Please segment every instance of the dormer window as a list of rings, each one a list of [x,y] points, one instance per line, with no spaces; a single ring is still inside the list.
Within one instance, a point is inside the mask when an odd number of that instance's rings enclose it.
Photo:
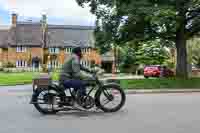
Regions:
[[[60,53],[59,52],[59,48],[49,48],[49,53],[56,54]]]
[[[83,48],[82,51],[84,53],[89,53],[89,48]]]
[[[16,51],[17,52],[26,52],[26,47],[21,46],[17,46]]]
[[[65,51],[65,53],[72,53],[72,48],[66,48]]]

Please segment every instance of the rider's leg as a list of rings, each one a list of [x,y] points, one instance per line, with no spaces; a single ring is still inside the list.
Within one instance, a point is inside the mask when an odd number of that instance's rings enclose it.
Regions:
[[[75,91],[79,90],[82,96],[85,96],[86,94],[86,88],[84,82],[81,80],[68,80],[64,82],[64,84],[65,88],[71,88],[75,89]]]
[[[70,87],[75,89],[75,91],[79,90],[82,96],[85,96],[86,94],[86,88],[84,82],[81,80],[69,80],[68,85]]]

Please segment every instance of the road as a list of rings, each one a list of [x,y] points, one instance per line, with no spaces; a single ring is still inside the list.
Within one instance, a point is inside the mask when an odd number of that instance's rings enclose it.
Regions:
[[[127,102],[124,108],[120,111],[116,113],[108,114],[100,112],[93,113],[91,112],[63,112],[56,115],[46,116],[41,115],[35,110],[33,106],[28,104],[30,97],[31,93],[30,92],[31,86],[19,86],[20,91],[16,91],[16,88],[12,88],[8,91],[7,87],[0,87],[0,133],[199,133],[200,128],[199,124],[200,122],[200,118],[199,114],[200,110],[200,93],[176,94],[162,94],[130,95],[127,96]],[[29,89],[26,92],[25,89]]]

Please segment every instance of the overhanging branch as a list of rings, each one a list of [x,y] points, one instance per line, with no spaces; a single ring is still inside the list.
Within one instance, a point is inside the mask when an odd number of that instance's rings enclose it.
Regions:
[[[187,14],[188,17],[186,19],[187,22],[195,18],[195,17],[199,17],[200,15],[200,6],[199,8],[190,10],[187,12],[188,16]]]
[[[195,28],[193,25],[193,28],[186,30],[186,34],[187,38],[188,38],[192,37],[200,32],[200,25],[197,25]]]

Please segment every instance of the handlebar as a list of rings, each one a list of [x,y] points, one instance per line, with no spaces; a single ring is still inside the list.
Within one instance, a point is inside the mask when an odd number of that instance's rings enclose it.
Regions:
[[[98,75],[102,75],[104,72],[100,70],[98,71],[96,71],[92,73],[92,75],[95,80],[99,80]]]

